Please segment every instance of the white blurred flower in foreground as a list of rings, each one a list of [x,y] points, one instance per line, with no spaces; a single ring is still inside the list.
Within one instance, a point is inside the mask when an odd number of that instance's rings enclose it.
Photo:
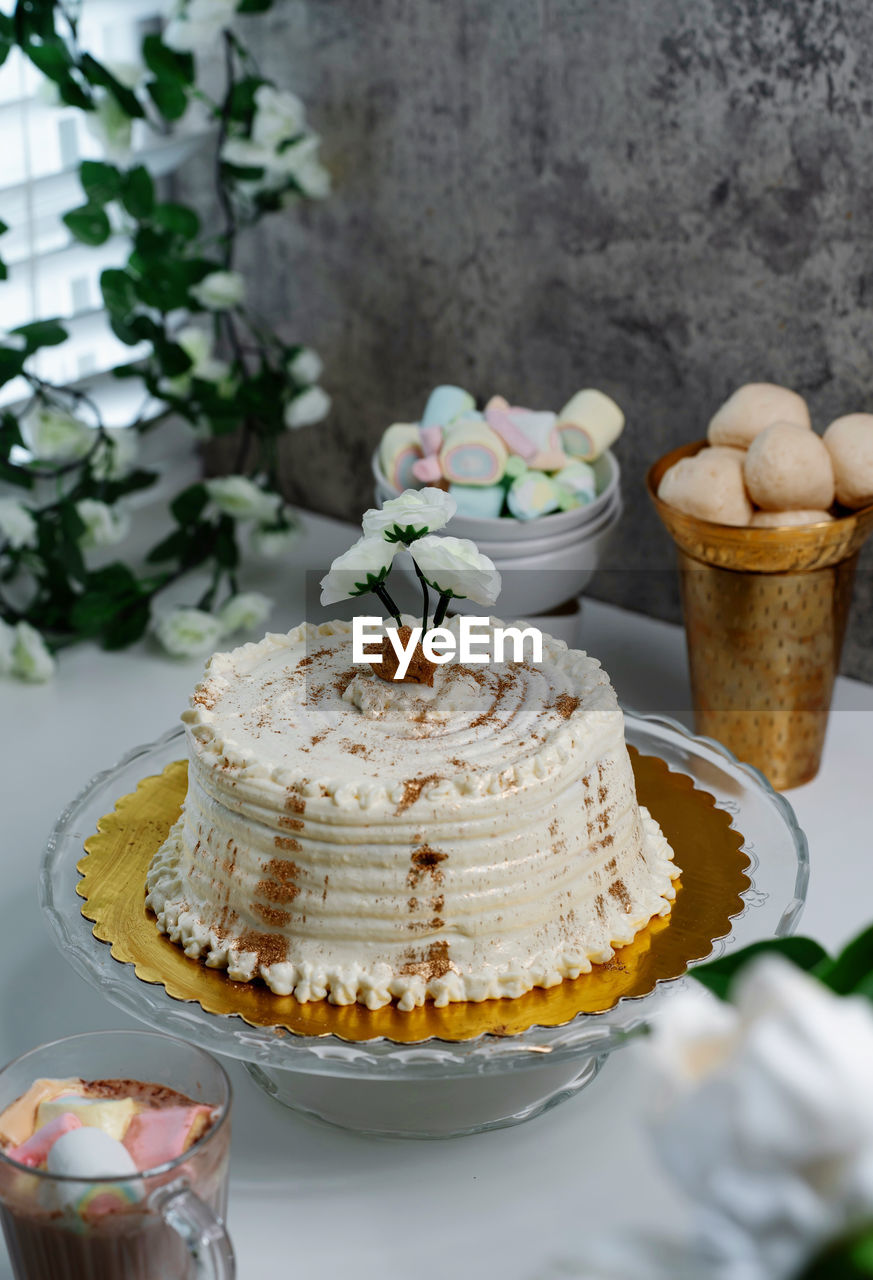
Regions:
[[[267,559],[276,559],[286,554],[299,541],[300,533],[299,528],[275,528],[263,526],[253,528],[251,535],[251,544],[253,551]]]
[[[76,513],[86,526],[78,541],[83,548],[99,548],[117,545],[125,539],[130,529],[130,518],[126,511],[94,499],[83,499],[76,503]]]
[[[94,432],[83,422],[67,411],[44,404],[37,404],[21,418],[19,425],[22,437],[27,448],[39,461],[63,463],[80,459],[89,452],[95,441]]]
[[[304,386],[310,386],[318,382],[323,370],[323,363],[320,356],[314,349],[305,346],[300,348],[288,363],[288,372],[295,381]]]
[[[31,683],[42,683],[47,681],[53,676],[56,664],[40,633],[28,623],[22,621],[16,625],[12,651],[11,672],[18,678]]]
[[[0,498],[0,542],[5,542],[13,549],[35,547],[37,540],[37,525],[31,513],[25,505],[13,498]]]
[[[662,1159],[682,1189],[698,1206],[699,1241],[713,1261],[707,1274],[749,1280],[778,1280],[793,1276],[828,1242],[873,1213],[873,1009],[859,997],[839,997],[780,957],[766,956],[750,963],[735,982],[732,1005],[717,1005],[701,993],[683,993],[660,1012],[651,1042],[669,1097],[655,1138]]]
[[[96,478],[104,480],[117,480],[128,474],[133,468],[139,456],[139,439],[136,430],[124,428],[104,429],[103,445],[95,453],[90,462],[92,472]]]
[[[243,302],[245,295],[245,281],[241,273],[234,271],[216,271],[207,275],[197,284],[191,287],[189,292],[200,305],[210,310],[222,310],[238,306]]]
[[[274,518],[282,500],[279,494],[263,490],[253,481],[241,475],[231,475],[209,479],[205,483],[210,498],[219,511],[238,520],[256,519],[263,524]]]
[[[284,421],[287,428],[294,429],[314,424],[326,418],[331,406],[331,398],[321,387],[311,386],[291,399],[285,408]]]
[[[180,608],[156,620],[154,628],[155,635],[162,646],[170,655],[184,657],[195,656],[213,651],[223,634],[223,627],[218,618],[202,610],[194,608]]]
[[[229,26],[234,19],[238,0],[179,0],[163,35],[163,41],[170,48],[180,52],[203,53],[218,37],[223,29]]]
[[[219,611],[218,617],[225,635],[242,630],[251,630],[262,625],[271,613],[274,602],[266,595],[256,592],[239,593],[227,600]]]
[[[133,121],[111,92],[106,90],[97,98],[95,110],[85,112],[85,123],[89,133],[95,138],[100,145],[106,158],[115,163],[124,163],[131,154]]]
[[[195,377],[203,381],[220,384],[230,377],[230,367],[228,363],[214,357],[211,338],[205,331],[195,326],[186,326],[174,335],[174,339],[191,361],[191,368],[178,376],[162,379],[158,386],[160,392],[181,397],[186,396],[191,386],[191,379]]]

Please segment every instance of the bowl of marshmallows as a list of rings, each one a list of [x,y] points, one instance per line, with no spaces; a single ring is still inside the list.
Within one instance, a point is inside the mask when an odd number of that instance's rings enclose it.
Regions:
[[[392,424],[384,433],[372,459],[376,501],[380,504],[407,489],[435,485],[453,496],[458,507],[444,533],[472,540],[502,574],[501,612],[508,617],[546,613],[581,594],[597,567],[622,512],[619,465],[610,448],[624,428],[624,414],[614,401],[600,390],[586,389],[576,393],[559,412],[515,406],[498,394],[478,406],[472,395],[458,386],[442,385],[430,392],[418,422]]]

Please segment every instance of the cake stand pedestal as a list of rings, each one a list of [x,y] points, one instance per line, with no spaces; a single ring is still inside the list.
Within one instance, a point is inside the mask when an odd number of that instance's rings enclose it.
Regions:
[[[335,1034],[294,1034],[274,1026],[252,1025],[234,1014],[209,1012],[195,999],[174,999],[157,980],[142,981],[131,964],[114,959],[109,946],[95,937],[76,894],[84,843],[120,797],[135,791],[139,782],[184,755],[182,729],[176,729],[155,743],[134,750],[113,768],[98,775],[60,817],[49,843],[40,878],[40,899],[54,937],[67,963],[117,1006],[159,1030],[191,1039],[212,1052],[243,1059],[254,1082],[285,1107],[361,1133],[413,1137],[448,1137],[521,1123],[574,1095],[594,1078],[608,1054],[646,1026],[662,1003],[685,979],[661,980],[644,996],[624,996],[604,1013],[580,1013],[562,1025],[534,1025],[513,1034],[484,1033],[458,1040],[431,1037],[406,1044],[384,1037],[354,1040]],[[714,942],[712,957],[726,949],[793,932],[802,909],[808,881],[808,847],[790,806],[756,770],[742,764],[718,743],[692,735],[675,721],[626,713],[626,739],[643,755],[660,757],[669,769],[687,776],[733,818],[733,825],[743,836],[751,885],[742,895],[742,911],[730,921],[730,933]]]

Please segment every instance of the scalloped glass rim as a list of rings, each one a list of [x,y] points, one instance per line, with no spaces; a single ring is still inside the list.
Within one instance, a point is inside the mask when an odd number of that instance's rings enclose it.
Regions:
[[[297,1072],[372,1079],[445,1077],[534,1068],[585,1055],[609,1053],[646,1025],[658,1005],[685,980],[664,981],[648,996],[622,999],[614,1008],[602,1014],[582,1014],[563,1027],[533,1028],[519,1035],[504,1038],[488,1035],[458,1043],[433,1040],[410,1046],[379,1039],[356,1045],[333,1038],[294,1037],[250,1026],[237,1017],[208,1014],[196,1004],[174,1000],[162,987],[138,980],[131,965],[114,960],[108,945],[94,938],[75,892],[83,843],[120,796],[134,789],[141,778],[184,756],[184,728],[178,726],[154,742],[134,748],[113,767],[97,774],[62,813],[50,837],[40,875],[39,897],[56,944],[75,971],[125,1012],[157,1029],[192,1040],[215,1053]],[[809,874],[808,844],[791,807],[758,770],[739,761],[719,742],[692,734],[678,722],[663,716],[639,714],[625,708],[627,740],[644,753],[658,755],[675,771],[686,773],[733,815],[735,824],[744,834],[752,886],[744,895],[744,910],[732,922],[731,934],[714,942],[712,955],[768,937],[789,935],[796,928],[805,900]]]

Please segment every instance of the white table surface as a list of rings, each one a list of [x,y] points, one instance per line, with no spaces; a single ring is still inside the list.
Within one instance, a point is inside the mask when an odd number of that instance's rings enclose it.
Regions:
[[[632,1049],[614,1055],[596,1081],[576,1097],[525,1126],[443,1142],[376,1140],[339,1131],[281,1109],[259,1093],[238,1063],[229,1061],[235,1094],[230,1223],[242,1280],[268,1275],[315,1280],[351,1275],[358,1280],[444,1280],[444,1276],[533,1280],[566,1259],[579,1258],[591,1233],[661,1221],[678,1206],[650,1155],[645,1128],[645,1061]],[[50,939],[35,898],[38,869],[54,819],[91,776],[175,724],[202,666],[201,660],[169,660],[146,642],[123,654],[105,654],[89,644],[65,653],[55,682],[37,687],[0,682],[3,793],[0,833],[0,1062],[42,1042],[79,1031],[135,1025],[69,969]],[[833,948],[873,918],[873,837],[869,819],[873,752],[873,686],[840,679],[820,775],[788,796],[810,841],[813,874],[801,930]],[[638,710],[664,712],[691,722],[683,632],[678,628],[587,600],[582,613],[582,645],[602,660],[624,702]],[[264,572],[259,586],[282,599],[269,625],[279,631],[299,621],[303,606],[302,567],[311,559],[324,564],[349,544],[349,527],[307,515],[306,533],[290,566]],[[11,1276],[5,1256],[0,1261],[0,1280]]]

